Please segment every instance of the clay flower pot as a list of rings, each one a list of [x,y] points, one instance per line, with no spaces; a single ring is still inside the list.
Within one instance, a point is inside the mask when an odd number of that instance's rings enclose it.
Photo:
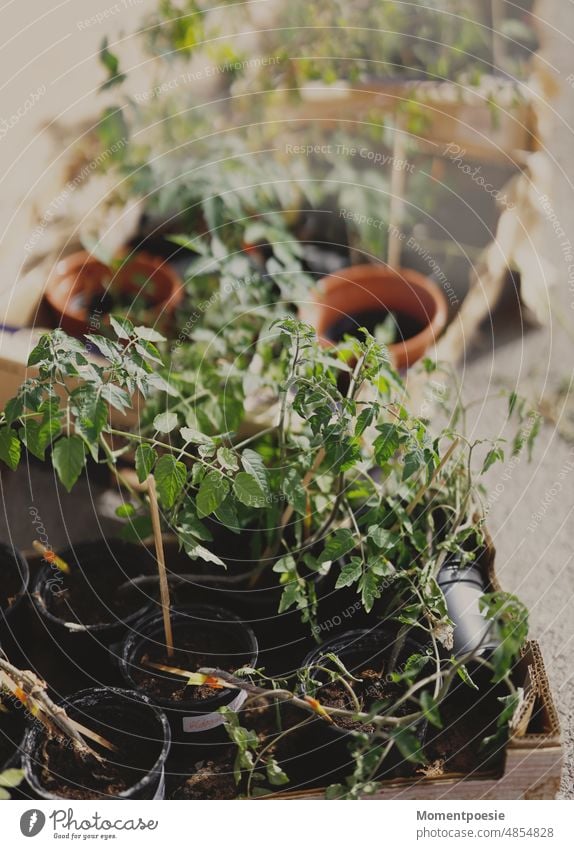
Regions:
[[[321,341],[327,345],[332,344],[347,334],[352,335],[361,327],[381,323],[389,313],[394,316],[396,327],[396,341],[388,345],[393,364],[399,369],[410,367],[434,344],[446,325],[448,310],[446,298],[440,288],[428,278],[410,269],[391,269],[383,265],[365,264],[347,268],[320,280],[315,300],[300,310],[300,317],[314,326]]]
[[[139,309],[143,310],[145,323],[161,326],[181,302],[184,294],[183,282],[164,259],[142,252],[136,253],[117,270],[109,267],[87,252],[81,251],[64,258],[57,264],[46,285],[45,299],[53,311],[61,328],[72,336],[81,337],[86,333],[100,331],[100,324],[106,319],[106,314],[115,308],[120,312],[133,313],[136,303],[139,308],[135,317],[136,323],[141,322]]]

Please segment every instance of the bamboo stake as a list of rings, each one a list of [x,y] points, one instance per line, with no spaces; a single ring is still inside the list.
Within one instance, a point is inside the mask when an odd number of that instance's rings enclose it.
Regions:
[[[154,476],[150,474],[147,479],[147,483],[157,562],[159,576],[160,590],[166,645],[168,657],[173,657],[174,651],[173,634],[170,613],[171,608],[169,586],[166,568],[157,495]]]
[[[405,122],[402,116],[397,115],[393,144],[393,166],[391,176],[389,222],[388,228],[389,236],[388,240],[387,263],[390,268],[399,268],[402,243],[400,227],[403,212],[406,181],[406,169],[398,166],[406,157],[406,133]]]

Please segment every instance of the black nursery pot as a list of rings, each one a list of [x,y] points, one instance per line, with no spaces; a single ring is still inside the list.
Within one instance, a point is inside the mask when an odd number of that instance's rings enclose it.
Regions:
[[[10,632],[16,623],[18,617],[18,613],[22,606],[22,602],[28,590],[28,584],[30,580],[30,571],[26,558],[13,546],[0,541],[0,641],[5,634]]]
[[[368,670],[383,671],[382,684],[375,678],[370,686],[378,687],[372,699],[378,701],[382,696],[378,690],[380,686],[388,687],[390,696],[397,687],[386,679],[388,667],[396,642],[396,632],[380,628],[348,631],[332,638],[310,652],[303,662],[302,668],[312,673],[313,679],[321,685],[313,690],[309,688],[305,694],[316,696],[325,706],[344,706],[340,704],[334,705],[322,690],[329,677],[316,667],[321,666],[333,669],[333,663],[327,658],[327,654],[336,654],[349,672],[356,676]],[[368,730],[357,726],[344,727],[318,718],[308,725],[306,751],[306,771],[309,783],[325,785],[342,778],[352,771],[354,762],[348,748],[352,737],[351,730]],[[412,765],[404,760],[395,745],[385,758],[376,777],[382,779],[398,775],[409,775],[412,771]],[[408,637],[399,652],[393,670],[398,671],[411,654],[421,651],[421,645]],[[427,724],[420,721],[416,724],[408,727],[422,742]],[[345,703],[344,708],[351,709],[349,705]],[[384,746],[381,742],[381,753]]]
[[[115,688],[105,689],[95,688],[81,691],[61,702],[70,717],[100,734],[118,748],[113,754],[91,743],[105,757],[103,767],[94,760],[79,761],[71,746],[49,738],[42,724],[36,721],[28,731],[24,741],[23,764],[26,779],[33,793],[41,799],[163,799],[165,794],[165,764],[171,744],[170,729],[165,714],[140,694]]]
[[[144,659],[194,672],[203,667],[217,668],[232,671],[243,666],[256,666],[259,645],[251,628],[234,615],[220,608],[205,605],[172,609],[171,614],[175,653],[171,659],[166,656],[163,615],[153,615],[140,620],[125,640],[118,652],[120,671],[127,686],[145,694],[167,714],[174,741],[200,746],[211,740],[221,743],[228,742],[219,708],[225,705],[236,712],[246,699],[246,692],[235,689],[216,689],[209,687],[188,687],[184,678],[152,668],[144,663]]]
[[[29,720],[28,715],[23,705],[17,703],[8,696],[3,696],[1,703],[4,709],[0,711],[0,773],[7,769],[19,767],[22,746],[25,733]]]
[[[39,573],[33,588],[32,598],[48,642],[45,656],[40,652],[38,668],[50,680],[53,671],[60,688],[70,691],[77,689],[78,683],[114,685],[120,683],[115,666],[110,662],[109,645],[121,639],[127,628],[153,607],[155,602],[147,585],[137,586],[129,584],[130,579],[153,573],[155,562],[146,548],[116,540],[83,543],[58,553],[71,567],[70,575],[65,574],[50,564],[46,564]]]

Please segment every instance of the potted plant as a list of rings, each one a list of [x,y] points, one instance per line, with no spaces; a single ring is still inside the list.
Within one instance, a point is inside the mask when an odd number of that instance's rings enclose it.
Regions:
[[[392,269],[384,265],[366,264],[344,269],[320,281],[314,301],[303,308],[302,316],[313,323],[320,338],[325,345],[340,341],[347,335],[356,335],[363,326],[387,345],[395,367],[402,370],[417,362],[437,340],[446,324],[448,313],[447,301],[441,289],[427,277],[408,269]]]
[[[108,263],[85,251],[81,251],[59,260],[46,284],[45,299],[52,311],[58,326],[72,335],[81,338],[86,334],[104,327],[111,312],[125,312],[145,323],[153,325],[165,326],[182,300],[184,292],[181,280],[166,260],[141,251]]]

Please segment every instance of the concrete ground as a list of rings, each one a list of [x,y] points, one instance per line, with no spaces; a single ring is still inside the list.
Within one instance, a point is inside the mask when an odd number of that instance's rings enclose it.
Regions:
[[[540,641],[561,720],[565,753],[561,798],[574,798],[574,612],[574,571],[572,542],[574,498],[574,443],[562,439],[555,425],[547,423],[540,434],[532,463],[509,463],[493,471],[489,480],[491,509],[488,523],[497,549],[497,570],[503,587],[518,593],[531,610],[531,635]],[[503,385],[528,391],[539,400],[573,377],[574,283],[569,283],[563,244],[569,238],[574,246],[573,185],[574,147],[572,137],[574,122],[574,89],[568,78],[573,73],[574,3],[570,0],[541,0],[538,5],[544,57],[560,85],[559,95],[541,128],[541,143],[554,161],[555,180],[551,203],[565,235],[556,239],[556,263],[560,272],[553,296],[557,306],[549,327],[529,331],[499,345],[487,330],[469,352],[463,367],[463,380],[469,397],[483,397]],[[10,23],[2,41],[10,68],[4,76],[9,95],[5,113],[10,116],[25,97],[44,83],[42,59],[50,50],[61,73],[89,49],[95,49],[106,29],[105,23],[81,29],[77,24],[92,12],[93,3],[83,2],[75,7],[72,21],[69,3],[54,3],[54,11],[68,17],[57,33],[50,33],[49,9],[34,21],[28,21],[28,10],[14,6],[14,29]],[[106,520],[100,526],[92,500],[100,496],[83,485],[82,495],[65,496],[55,488],[50,475],[32,466],[29,480],[23,475],[3,479],[3,514],[0,518],[0,537],[12,536],[16,543],[28,547],[33,531],[31,508],[50,504],[50,544],[58,546],[69,541],[99,535],[112,527]],[[61,97],[71,103],[86,92],[81,75],[68,74],[64,79],[69,92],[60,85],[42,94],[36,112],[26,116],[3,142],[12,167],[21,153],[20,168],[31,174],[29,187],[42,170],[42,159],[25,151],[26,136],[32,137],[34,120],[59,113],[63,106],[52,98]],[[491,433],[502,425],[498,413],[487,404],[476,415],[476,432]],[[18,191],[16,172],[4,166],[11,196]],[[4,242],[14,239],[14,228],[4,231]],[[109,21],[115,28],[120,22],[119,17]],[[567,409],[558,412],[564,422]]]

